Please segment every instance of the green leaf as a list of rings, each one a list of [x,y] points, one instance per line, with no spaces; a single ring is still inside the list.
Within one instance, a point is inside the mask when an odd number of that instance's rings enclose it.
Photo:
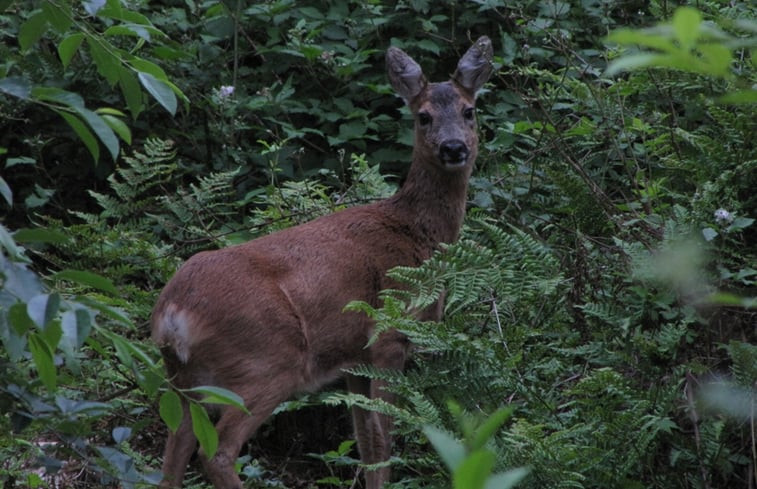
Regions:
[[[112,436],[115,443],[119,444],[126,441],[130,438],[132,433],[132,429],[128,427],[117,427],[112,430]]]
[[[57,381],[57,375],[53,360],[53,354],[46,342],[37,334],[31,334],[29,337],[29,347],[32,358],[38,372],[40,378],[45,386],[52,391],[56,389]]]
[[[68,67],[69,64],[82,42],[85,36],[81,33],[74,33],[62,40],[58,46],[58,53],[64,68]]]
[[[488,479],[485,485],[485,489],[509,489],[516,486],[517,484],[529,474],[530,470],[526,468],[516,468],[505,472],[496,474]]]
[[[177,102],[175,94],[169,85],[150,74],[145,72],[139,72],[138,77],[143,87],[172,115],[175,115],[177,107]]]
[[[183,417],[183,410],[180,396],[172,390],[168,390],[162,394],[159,401],[159,414],[161,418],[172,433],[176,432],[180,425]]]
[[[119,153],[119,142],[114,132],[100,116],[91,110],[84,108],[74,107],[74,109],[88,124],[110,153],[114,162],[117,158]]]
[[[70,241],[70,237],[60,232],[45,228],[23,228],[13,232],[13,238],[19,243],[51,243],[58,244],[65,243]]]
[[[0,79],[0,91],[13,96],[26,100],[30,98],[32,87],[30,82],[26,79],[22,77],[9,77]]]
[[[248,414],[250,413],[245,406],[242,398],[234,392],[227,389],[215,386],[198,386],[185,391],[202,394],[205,396],[200,402],[208,404],[217,404],[230,405]]]
[[[672,23],[676,37],[683,49],[687,51],[693,47],[696,41],[699,36],[700,26],[702,19],[700,12],[694,8],[688,7],[679,7],[674,13]]]
[[[83,122],[76,116],[68,112],[60,110],[55,111],[60,114],[79,137],[92,155],[95,163],[98,163],[100,150],[96,139]]]
[[[204,407],[199,404],[193,402],[189,404],[193,431],[206,457],[210,459],[214,456],[218,447],[218,435],[208,416],[207,412]]]
[[[91,37],[87,37],[87,42],[89,49],[98,71],[108,82],[112,86],[119,81],[119,70],[121,66],[121,62],[119,58],[114,55],[112,49],[105,49],[102,44],[107,44],[107,41],[97,38]]]
[[[462,444],[447,433],[432,426],[427,426],[422,429],[424,433],[441,457],[450,470],[454,471],[465,458],[465,450]]]
[[[495,464],[495,454],[487,450],[476,450],[467,456],[459,465],[453,474],[453,489],[482,489]]]
[[[26,51],[33,45],[39,41],[46,31],[48,26],[47,17],[43,11],[38,11],[31,16],[20,26],[18,36],[18,41],[22,51]]]
[[[0,195],[4,198],[8,205],[12,207],[13,203],[13,196],[12,191],[10,187],[4,179],[0,175]]]
[[[131,144],[132,140],[131,132],[129,128],[126,123],[117,117],[107,114],[101,114],[100,116],[111,129],[124,141],[128,144]]]
[[[114,295],[118,295],[118,290],[110,279],[94,273],[92,272],[67,269],[59,272],[53,275],[54,279],[71,281],[82,285],[98,289],[102,291],[107,292]]]
[[[118,82],[125,100],[133,119],[136,119],[143,109],[143,93],[137,80],[132,71],[124,67],[120,67],[119,72],[119,80]]]
[[[34,322],[29,316],[26,305],[25,303],[17,302],[9,308],[8,318],[11,326],[16,334],[20,336],[24,335],[34,326]]]
[[[30,299],[27,303],[27,312],[29,316],[34,322],[40,330],[44,330],[57,315],[60,304],[60,296],[56,293],[51,294],[40,294]]]
[[[47,20],[53,27],[56,30],[60,33],[66,32],[70,27],[72,23],[70,14],[63,10],[57,2],[47,1],[42,3],[42,8]]]
[[[471,449],[477,449],[482,448],[488,441],[512,414],[513,409],[509,407],[505,407],[498,410],[487,418],[476,431],[475,435],[471,443]]]
[[[709,242],[710,241],[711,241],[716,237],[717,237],[719,233],[714,229],[710,227],[709,227],[702,229],[702,234],[705,240]]]
[[[650,53],[639,53],[631,55],[624,56],[611,62],[608,66],[604,74],[607,77],[611,77],[623,71],[630,71],[651,66],[657,65],[661,59],[663,59],[662,55]]]
[[[728,93],[718,98],[718,103],[729,104],[744,104],[757,103],[757,90],[753,89],[745,89],[741,90],[736,90]],[[755,53],[755,57],[757,57],[757,53]]]

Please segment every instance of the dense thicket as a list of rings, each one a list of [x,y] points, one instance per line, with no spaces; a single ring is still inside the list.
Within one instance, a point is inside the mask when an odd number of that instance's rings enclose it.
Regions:
[[[757,9],[748,2],[696,2],[697,11],[664,1],[374,1],[326,0],[140,2],[45,0],[22,2],[0,0],[0,279],[0,479],[6,487],[139,487],[156,483],[163,434],[174,418],[157,352],[148,340],[147,318],[158,291],[182,260],[199,250],[235,243],[348,206],[388,195],[400,184],[409,159],[412,122],[386,80],[382,52],[391,44],[410,52],[432,79],[444,79],[471,40],[485,33],[494,40],[496,73],[479,98],[482,149],[470,190],[469,213],[462,239],[420,268],[393,271],[410,292],[388,292],[382,309],[354,305],[375,317],[379,328],[400,328],[413,339],[417,352],[406,374],[358,368],[356,374],[386,378],[401,400],[395,408],[334,390],[285,403],[238,462],[249,487],[352,487],[359,469],[343,405],[390,411],[398,420],[394,488],[465,486],[465,474],[528,467],[519,487],[727,488],[756,486],[757,298],[757,118],[755,112]],[[416,323],[407,311],[434,300],[447,289],[446,317],[440,324]],[[457,438],[468,457],[460,470],[445,467]],[[486,487],[505,487],[501,477]],[[235,401],[218,391],[215,400]]]

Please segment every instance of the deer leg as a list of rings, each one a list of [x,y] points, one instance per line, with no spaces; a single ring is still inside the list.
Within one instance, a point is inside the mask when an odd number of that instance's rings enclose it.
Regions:
[[[221,416],[216,425],[219,441],[218,449],[210,460],[202,453],[201,458],[206,473],[216,489],[242,489],[242,484],[236,472],[234,465],[241,449],[243,444],[251,437],[258,428],[271,414],[275,408],[289,393],[288,391],[277,396],[259,396],[252,401],[252,407],[248,401],[249,415],[231,406],[227,406],[222,409]],[[277,390],[282,390],[280,385]]]
[[[353,407],[352,412],[359,449],[363,463],[372,464],[388,461],[391,455],[392,443],[393,419],[389,416],[357,407]],[[387,332],[372,348],[372,363],[375,367],[391,370],[401,370],[404,366],[408,342],[404,336],[396,332]],[[364,395],[373,399],[381,399],[389,403],[394,403],[395,396],[385,388],[387,382],[380,380],[371,380],[351,375],[347,377],[348,388],[352,392]],[[374,470],[365,471],[366,489],[379,489],[390,479],[391,471],[390,467],[384,467]]]
[[[169,433],[164,453],[164,458],[162,470],[163,474],[163,479],[160,485],[161,488],[181,488],[186,470],[187,465],[196,446],[197,442],[194,434],[192,430],[191,418],[187,403],[182,402],[183,414],[182,420],[179,427],[175,433]]]

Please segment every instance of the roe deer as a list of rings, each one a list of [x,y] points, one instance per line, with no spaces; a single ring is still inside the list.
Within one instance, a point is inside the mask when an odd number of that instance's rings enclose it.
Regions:
[[[163,290],[152,313],[152,337],[161,349],[168,374],[178,389],[202,385],[218,385],[241,395],[250,414],[229,406],[219,406],[217,425],[219,444],[213,459],[200,455],[207,476],[217,489],[235,489],[243,487],[233,465],[243,444],[280,403],[298,392],[316,389],[340,376],[343,369],[366,363],[382,369],[403,369],[408,348],[407,337],[396,331],[385,332],[367,349],[366,345],[373,332],[373,322],[360,313],[342,311],[350,301],[361,300],[378,307],[380,290],[395,286],[384,274],[393,266],[418,266],[441,244],[456,241],[465,212],[468,181],[476,159],[478,142],[474,108],[476,94],[491,75],[492,44],[483,36],[461,57],[450,82],[428,83],[419,65],[403,51],[390,46],[385,56],[390,84],[409,106],[416,122],[412,163],[405,183],[393,197],[368,205],[350,208],[236,246],[195,254],[177,272]],[[386,416],[353,407],[354,427],[362,460],[370,465],[390,458],[392,421]],[[169,434],[165,449],[162,487],[180,487],[196,443],[187,405],[178,431]],[[346,384],[351,391],[392,401],[380,382],[349,375]],[[390,469],[386,467],[364,473],[367,489],[378,489],[389,479]],[[440,319],[441,305],[421,313],[424,319]]]

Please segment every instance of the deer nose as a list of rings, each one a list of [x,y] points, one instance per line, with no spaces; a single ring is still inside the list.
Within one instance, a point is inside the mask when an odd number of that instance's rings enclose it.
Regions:
[[[439,151],[440,159],[445,165],[454,166],[463,165],[467,160],[469,153],[468,148],[464,142],[460,140],[449,140],[442,143]]]

